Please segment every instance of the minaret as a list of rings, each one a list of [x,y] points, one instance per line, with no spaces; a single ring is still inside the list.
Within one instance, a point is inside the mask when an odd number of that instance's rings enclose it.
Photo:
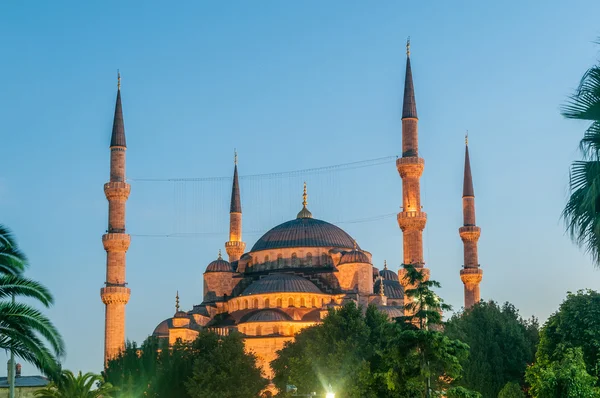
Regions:
[[[130,235],[125,233],[125,207],[130,191],[130,186],[126,181],[125,167],[126,163],[126,144],[121,102],[120,85],[120,73],[118,79],[118,88],[110,148],[110,181],[104,185],[104,191],[109,204],[107,233],[103,235],[102,239],[107,255],[105,287],[101,288],[101,298],[106,307],[105,314],[105,341],[104,364],[109,360],[117,356],[124,347],[125,341],[125,308],[130,296],[130,289],[126,287],[126,255],[130,242]]]
[[[480,228],[476,226],[475,213],[475,200],[468,148],[468,135],[465,139],[465,157],[464,176],[462,201],[463,207],[463,226],[459,228],[459,233],[464,245],[464,264],[463,268],[460,272],[461,278],[464,284],[464,296],[465,308],[468,308],[480,301],[480,290],[479,285],[482,279],[483,271],[479,268],[478,255],[478,242],[480,235]]]
[[[420,192],[420,180],[424,167],[424,160],[418,156],[418,121],[410,59],[410,38],[407,42],[407,56],[402,118],[402,157],[398,158],[396,163],[398,171],[402,180],[402,191],[403,199],[402,212],[398,213],[397,218],[398,223],[403,233],[403,264],[411,264],[422,271],[427,279],[430,271],[424,267],[422,234],[426,224],[427,218],[426,213],[422,211]],[[405,284],[403,276],[404,272],[402,268],[399,272],[399,279],[405,289],[411,289]],[[410,299],[405,296],[405,301]]]
[[[244,252],[246,244],[242,240],[242,212],[238,177],[237,162],[237,152],[235,152],[234,159],[234,171],[230,209],[230,224],[229,241],[225,243],[226,251],[229,257],[229,262],[238,261]]]

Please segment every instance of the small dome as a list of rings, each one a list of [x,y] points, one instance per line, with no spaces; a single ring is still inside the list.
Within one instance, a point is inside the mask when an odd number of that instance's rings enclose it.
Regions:
[[[292,319],[288,315],[280,311],[275,310],[271,309],[264,309],[266,310],[261,310],[254,313],[245,320],[245,322],[261,322],[282,321],[289,321]]]
[[[386,269],[381,270],[379,273],[382,278],[386,280],[395,281],[399,281],[398,275],[394,272],[386,268]]]
[[[217,260],[211,262],[207,267],[205,272],[233,272],[233,270],[229,262],[228,262],[221,257],[221,253],[219,250],[219,255]]]
[[[384,291],[384,295],[389,299],[403,299],[404,295],[402,285],[397,281],[384,279],[383,282]],[[382,280],[379,279],[374,282],[374,292],[378,293],[380,290],[380,284]]]
[[[186,312],[182,311],[177,311],[174,316],[174,318],[187,318],[188,316],[188,314]]]
[[[244,296],[258,294],[281,292],[291,292],[314,293],[322,293],[316,285],[309,280],[299,276],[291,274],[272,274],[256,281],[255,281],[246,288],[241,295]]]
[[[370,264],[370,261],[367,255],[363,252],[355,249],[349,252],[344,252],[341,257],[340,262],[339,264],[356,263],[365,263]]]
[[[158,325],[155,329],[152,334],[153,337],[158,337],[160,338],[169,336],[169,329],[173,327],[172,323],[171,318],[165,320],[158,324]]]
[[[397,318],[404,315],[403,311],[399,308],[397,307],[383,306],[379,306],[377,307],[380,312],[385,313],[388,317],[390,319]]]
[[[388,262],[384,261],[384,269],[379,272],[379,274],[383,279],[388,280],[395,281],[399,281],[398,274],[392,271],[387,268],[387,263]]]

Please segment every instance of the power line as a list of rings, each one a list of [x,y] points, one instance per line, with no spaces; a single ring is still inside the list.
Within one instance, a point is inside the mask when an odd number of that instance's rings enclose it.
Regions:
[[[314,174],[326,171],[353,169],[367,167],[389,163],[392,160],[398,159],[396,155],[377,158],[321,167],[304,169],[292,171],[272,173],[259,174],[240,176],[239,179],[267,179],[291,177],[296,177],[301,175]],[[233,178],[229,176],[227,177],[210,177],[188,178],[128,178],[128,181],[135,182],[180,182],[191,181],[195,182],[210,181],[227,181]]]

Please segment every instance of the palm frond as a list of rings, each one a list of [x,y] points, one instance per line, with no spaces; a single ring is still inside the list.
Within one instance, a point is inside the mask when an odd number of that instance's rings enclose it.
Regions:
[[[567,118],[573,119],[597,121],[600,120],[600,66],[594,66],[587,71],[582,78],[576,92],[569,99],[566,105],[562,109],[561,114]]]
[[[47,288],[38,282],[33,280],[16,275],[9,275],[7,276],[0,276],[0,298],[7,298],[17,296],[27,297],[36,299],[48,308],[53,302],[53,296]]]

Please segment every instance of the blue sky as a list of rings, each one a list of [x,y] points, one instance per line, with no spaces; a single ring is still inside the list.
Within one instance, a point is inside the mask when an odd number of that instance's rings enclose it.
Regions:
[[[29,275],[53,289],[57,304],[48,312],[65,337],[68,351],[66,368],[100,372],[102,364],[104,308],[98,293],[105,276],[105,256],[100,239],[107,222],[107,204],[101,188],[108,178],[109,141],[116,87],[116,70],[121,69],[124,114],[128,146],[128,178],[223,177],[231,174],[233,147],[239,150],[241,176],[326,166],[399,154],[401,142],[400,117],[407,35],[412,37],[412,62],[420,124],[420,152],[427,162],[422,182],[424,208],[429,217],[425,238],[425,257],[433,277],[443,284],[441,295],[458,309],[463,302],[459,273],[463,249],[456,229],[461,225],[461,201],[465,130],[469,130],[478,222],[481,227],[480,260],[483,269],[482,298],[513,302],[525,317],[535,315],[543,320],[556,309],[568,291],[600,287],[600,274],[565,235],[560,216],[568,191],[568,167],[579,155],[576,147],[586,125],[561,118],[559,110],[585,70],[598,60],[598,1],[462,2],[331,1],[277,2],[103,2],[0,3],[0,47],[3,53],[0,111],[3,162],[0,171],[0,221],[13,229],[32,263]],[[127,337],[140,342],[174,311],[174,295],[178,288],[184,309],[202,301],[202,272],[225,242],[227,186],[209,184],[185,194],[202,201],[184,211],[175,208],[182,198],[173,184],[133,182],[128,208],[127,229],[134,235],[128,257],[128,281],[133,293],[127,308]],[[242,181],[242,196],[247,230],[263,230],[293,216],[299,209],[302,179],[309,181],[310,209],[317,218],[333,221],[349,221],[397,212],[401,203],[401,181],[392,162],[382,166],[280,180]],[[382,265],[384,258],[396,270],[401,262],[401,235],[393,216],[368,222],[340,224]],[[187,238],[151,238],[138,235],[182,232],[181,219],[188,218],[188,231],[212,232]],[[257,232],[244,236],[249,246],[261,235]],[[36,373],[26,364],[24,374]]]

